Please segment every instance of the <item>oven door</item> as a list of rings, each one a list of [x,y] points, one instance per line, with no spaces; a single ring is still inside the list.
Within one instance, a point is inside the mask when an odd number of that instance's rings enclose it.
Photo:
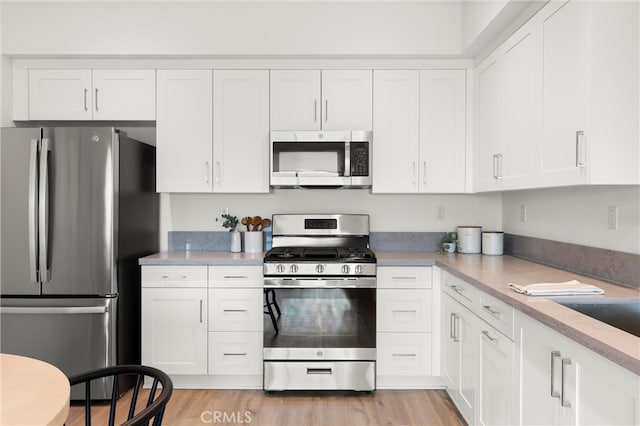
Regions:
[[[272,305],[273,315],[266,313],[264,320],[264,360],[345,360],[374,361],[376,357],[376,290],[375,278],[316,279],[308,278],[278,279],[265,278],[265,303],[274,302],[277,306]]]

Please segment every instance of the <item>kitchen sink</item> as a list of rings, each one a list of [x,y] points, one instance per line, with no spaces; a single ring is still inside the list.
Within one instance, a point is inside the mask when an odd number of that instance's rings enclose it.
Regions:
[[[634,335],[640,337],[640,300],[618,299],[601,299],[597,300],[591,299],[580,299],[552,298],[553,301],[574,310]]]

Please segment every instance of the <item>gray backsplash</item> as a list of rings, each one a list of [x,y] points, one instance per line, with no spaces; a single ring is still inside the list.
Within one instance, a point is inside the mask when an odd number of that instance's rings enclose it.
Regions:
[[[578,273],[633,288],[640,288],[640,255],[623,252],[531,237],[509,234],[505,234],[504,247],[504,253],[510,255],[566,270]]]

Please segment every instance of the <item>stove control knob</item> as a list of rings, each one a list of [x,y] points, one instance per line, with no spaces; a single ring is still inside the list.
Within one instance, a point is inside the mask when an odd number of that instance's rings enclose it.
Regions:
[[[290,272],[293,273],[297,273],[298,271],[298,266],[294,264],[290,266]]]
[[[343,265],[342,268],[342,273],[347,274],[350,272],[350,266],[348,265]]]
[[[322,273],[324,272],[324,266],[319,264],[320,265],[317,265],[315,269],[317,273],[321,274]]]
[[[282,264],[280,264],[276,266],[276,270],[278,273],[282,273],[285,272],[285,266]]]
[[[355,268],[355,273],[358,274],[362,274],[364,270],[364,267],[361,265],[357,265]]]

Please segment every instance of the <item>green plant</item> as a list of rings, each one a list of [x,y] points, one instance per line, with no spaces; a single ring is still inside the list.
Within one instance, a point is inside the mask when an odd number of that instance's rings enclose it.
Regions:
[[[457,245],[458,244],[457,233],[458,232],[447,232],[443,237],[440,242],[440,246],[439,253],[441,254],[445,254],[446,252],[444,245],[448,243],[453,243]]]
[[[229,228],[230,233],[233,229],[234,231],[238,223],[238,219],[237,216],[235,216],[228,214],[222,214],[221,216],[224,220],[223,224],[221,225],[225,228]]]

